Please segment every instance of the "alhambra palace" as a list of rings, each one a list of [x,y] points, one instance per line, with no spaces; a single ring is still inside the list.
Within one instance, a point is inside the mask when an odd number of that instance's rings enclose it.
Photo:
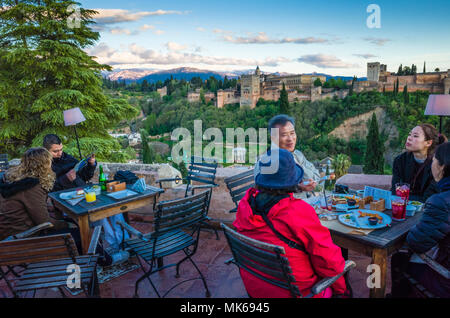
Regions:
[[[320,86],[315,87],[314,83],[318,78],[322,83],[326,83],[326,76],[314,74],[303,74],[283,76],[271,75],[263,75],[258,66],[253,74],[246,75],[242,75],[240,79],[241,85],[241,92],[236,89],[217,90],[217,96],[212,92],[205,92],[204,97],[206,102],[213,101],[218,108],[222,108],[228,104],[240,104],[240,106],[249,106],[253,109],[261,97],[266,100],[277,101],[280,97],[280,93],[284,84],[290,102],[310,100],[313,101],[334,97],[343,98],[348,95],[349,89],[324,88]],[[450,94],[450,69],[443,72],[433,72],[419,73],[412,75],[398,75],[387,71],[387,66],[378,62],[367,64],[367,80],[363,81],[358,81],[354,83],[353,92],[359,92],[376,90],[380,92],[387,91],[385,92],[393,91],[398,79],[398,91],[401,93],[406,85],[409,92],[414,92],[420,90],[438,94]],[[200,89],[188,93],[188,102],[196,102],[200,100]],[[353,85],[351,80],[346,83],[349,86]]]

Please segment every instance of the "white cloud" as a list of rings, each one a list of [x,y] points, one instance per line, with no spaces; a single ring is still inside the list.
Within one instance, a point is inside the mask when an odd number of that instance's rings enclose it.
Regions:
[[[111,24],[115,23],[137,21],[148,16],[174,15],[187,14],[189,12],[159,10],[155,11],[151,11],[131,12],[129,10],[119,9],[92,9],[98,12],[98,14],[94,16],[94,18],[98,24]]]
[[[271,38],[264,32],[260,32],[256,34],[248,33],[247,37],[242,36],[236,37],[230,34],[225,35],[220,38],[227,42],[239,44],[287,44],[285,43],[303,44],[326,43],[330,41],[322,38],[311,37],[307,37],[301,38],[302,37],[295,38],[291,38],[287,37],[283,38]],[[221,34],[226,32],[220,30],[215,30],[212,32]]]
[[[375,45],[380,46],[382,46],[388,42],[393,41],[391,40],[386,38],[382,38],[366,37],[368,38],[364,38],[363,40]]]
[[[367,59],[378,57],[378,56],[372,54],[366,53],[368,54],[354,54],[352,55],[358,57],[362,58]]]
[[[126,51],[121,51],[109,48],[105,43],[102,43],[88,51],[88,54],[96,56],[99,63],[113,65],[120,65],[122,64],[139,66],[144,64],[161,65],[175,65],[179,64],[184,65],[190,64],[219,65],[242,66],[252,66],[256,65],[265,66],[277,66],[281,63],[287,63],[293,61],[283,57],[271,57],[263,59],[232,58],[216,56],[206,56],[195,53],[191,53],[175,51],[171,51],[164,53],[151,49],[147,49],[136,44],[131,44]],[[181,47],[172,44],[172,47]]]
[[[207,30],[201,27],[197,27],[196,30],[200,32],[204,32]]]
[[[341,60],[334,56],[321,54],[316,54],[314,55],[305,55],[299,58],[297,61],[300,62],[313,65],[322,68],[356,68],[359,66],[356,64],[347,63]]]
[[[187,45],[184,45],[173,42],[169,42],[165,44],[167,45],[166,46],[169,51],[175,51],[173,52],[182,51],[186,49],[187,49]]]
[[[139,29],[142,31],[150,30],[154,30],[156,28],[154,27],[156,26],[146,24],[142,25]]]

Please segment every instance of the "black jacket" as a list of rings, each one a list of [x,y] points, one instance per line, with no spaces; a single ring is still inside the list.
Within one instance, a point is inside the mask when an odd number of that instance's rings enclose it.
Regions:
[[[438,188],[441,192],[430,197],[426,202],[424,208],[424,213],[419,223],[409,231],[407,238],[407,242],[410,248],[418,253],[422,253],[426,252],[436,245],[439,245],[439,251],[437,255],[436,261],[448,269],[450,269],[450,221],[449,217],[450,207],[450,176],[438,182]]]
[[[73,188],[85,185],[93,176],[96,168],[96,164],[92,166],[89,164],[87,164],[78,171],[76,179],[72,182],[68,179],[66,175],[69,171],[73,169],[78,162],[79,161],[67,153],[63,152],[61,158],[53,159],[52,168],[56,175],[55,185],[52,192]]]
[[[411,185],[414,177],[413,172],[415,164],[414,154],[410,152],[405,152],[395,158],[393,165],[393,173],[391,190],[393,195],[397,194],[396,193],[395,185],[398,183],[408,183]],[[438,193],[438,191],[436,187],[436,183],[433,178],[431,171],[431,161],[428,161],[423,171],[422,179],[416,181],[420,183],[420,195],[410,195],[409,199],[417,201],[424,202],[432,195]]]

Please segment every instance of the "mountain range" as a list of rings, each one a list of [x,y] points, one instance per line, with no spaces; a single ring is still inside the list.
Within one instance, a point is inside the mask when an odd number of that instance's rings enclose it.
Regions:
[[[109,72],[102,72],[103,77],[107,78],[113,81],[124,81],[128,84],[133,82],[137,82],[139,83],[145,80],[150,83],[154,83],[158,81],[164,82],[167,79],[173,78],[179,80],[183,79],[187,81],[191,80],[194,77],[199,77],[203,80],[208,80],[211,76],[223,81],[226,75],[228,79],[238,78],[243,75],[247,74],[251,74],[255,72],[254,69],[230,71],[225,72],[197,69],[198,68],[182,67],[168,70],[146,69],[119,69]],[[336,79],[340,78],[345,81],[351,80],[354,77],[342,76],[336,76],[320,73],[309,73],[308,75],[319,75],[326,76],[328,81],[331,77]],[[262,74],[268,74],[280,76],[295,75],[291,73],[279,73],[281,72],[270,73],[261,71]],[[365,76],[364,78],[358,78],[358,81],[366,80]]]

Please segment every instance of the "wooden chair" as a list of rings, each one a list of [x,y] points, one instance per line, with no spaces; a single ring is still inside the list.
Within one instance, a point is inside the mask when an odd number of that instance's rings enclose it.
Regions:
[[[208,201],[211,189],[200,194],[185,198],[158,203],[154,223],[154,232],[145,235],[123,222],[118,222],[123,228],[137,238],[132,238],[124,242],[124,247],[128,249],[136,254],[141,265],[144,275],[137,280],[135,286],[135,292],[134,296],[138,298],[138,291],[139,285],[143,280],[147,278],[159,298],[161,297],[157,289],[150,278],[152,274],[169,267],[176,266],[176,277],[179,277],[179,267],[184,261],[189,260],[198,272],[202,281],[206,290],[206,297],[210,297],[210,293],[204,277],[192,258],[197,250],[201,225],[206,218]],[[155,266],[159,259],[174,254],[182,250],[186,256],[176,263],[162,266]],[[183,283],[193,279],[188,279],[177,284],[168,290],[162,297],[164,297],[174,288]],[[145,271],[140,259],[142,259],[149,265],[149,269]],[[183,229],[189,227],[193,227],[192,233],[186,233]]]
[[[393,269],[398,272],[400,278],[406,281],[411,288],[412,293],[414,297],[421,298],[438,298],[433,292],[429,290],[419,282],[410,275],[404,271],[399,271],[398,267]],[[435,272],[444,279],[449,280],[450,278],[450,271],[438,263],[433,259],[426,254],[419,254],[418,256]],[[404,254],[404,250],[399,252]],[[406,253],[408,255],[408,259],[410,254]]]
[[[234,208],[228,212],[232,213],[236,213],[239,202],[244,197],[247,190],[255,185],[254,180],[254,169],[252,169],[230,177],[225,178],[225,183],[229,191],[234,204],[235,204],[235,208]]]
[[[179,183],[186,182],[186,188],[184,196],[186,198],[189,194],[194,195],[196,190],[205,189],[210,189],[214,188],[218,186],[215,182],[215,177],[217,170],[218,164],[216,160],[207,158],[201,158],[192,156],[191,161],[188,168],[188,174],[186,178],[170,178],[156,180],[156,184],[157,182],[162,190],[162,182],[174,182]],[[217,230],[206,221],[210,221],[210,219],[206,214],[206,218],[203,223],[205,227],[213,229],[216,235],[217,240],[219,240],[219,236]],[[212,194],[212,190],[208,199],[207,210],[208,214]],[[199,183],[201,184],[193,184],[193,182]]]
[[[290,291],[293,298],[303,297],[295,284],[295,279],[293,275],[289,260],[285,255],[285,251],[283,247],[259,241],[243,235],[220,223],[233,255],[233,258],[227,261],[226,264],[232,263],[245,270],[251,274],[268,283]],[[308,298],[321,293],[335,282],[343,275],[357,265],[352,261],[346,261],[343,272],[336,276],[322,279],[311,288],[311,293],[304,298]]]
[[[0,172],[4,172],[4,171],[8,170],[9,166],[8,159],[8,155],[6,154],[0,154]]]
[[[57,287],[64,298],[65,296],[62,287],[67,286],[68,277],[72,274],[67,272],[69,265],[78,265],[80,269],[80,286],[88,296],[98,296],[99,292],[96,269],[98,257],[95,252],[101,230],[101,225],[94,229],[87,256],[79,256],[74,240],[70,234],[63,234],[29,238],[10,239],[0,242],[0,275],[5,279],[8,286],[13,293],[14,297],[18,297],[20,292],[34,291],[33,298],[38,289]],[[24,265],[26,269],[22,272],[18,278],[13,279],[14,285],[6,278],[6,274],[1,270],[1,266],[10,266]]]

